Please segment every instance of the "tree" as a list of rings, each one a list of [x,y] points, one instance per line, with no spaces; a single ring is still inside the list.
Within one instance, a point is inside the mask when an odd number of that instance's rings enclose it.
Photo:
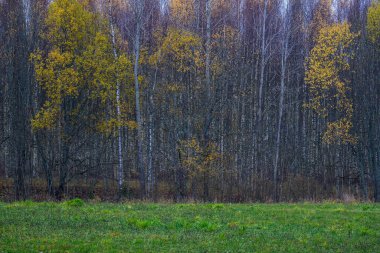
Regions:
[[[2,75],[1,79],[2,83],[3,93],[4,139],[5,152],[6,156],[5,163],[7,174],[13,177],[15,194],[16,199],[25,199],[27,195],[26,174],[30,172],[30,168],[29,164],[30,158],[30,139],[31,134],[28,119],[30,115],[28,109],[30,105],[30,78],[28,58],[29,46],[27,38],[29,32],[26,25],[27,20],[23,10],[23,1],[7,1],[0,2],[1,6],[2,15],[0,28],[3,34],[1,46]]]
[[[120,82],[127,88],[130,81],[131,64],[125,55],[115,56],[112,44],[107,34],[107,27],[106,22],[88,10],[86,3],[80,3],[75,0],[58,0],[51,4],[45,21],[46,29],[42,36],[49,45],[47,52],[39,51],[32,55],[35,66],[35,73],[37,81],[45,92],[46,98],[43,106],[32,120],[33,130],[57,130],[60,154],[59,169],[59,184],[56,194],[57,198],[61,198],[70,168],[70,162],[75,160],[70,156],[75,156],[78,152],[76,144],[81,134],[85,135],[89,131],[95,130],[105,133],[112,131],[119,126],[128,124],[125,118],[121,118],[119,111],[115,110],[121,102],[117,100]],[[78,148],[88,139],[84,138]],[[110,103],[114,109],[108,110]]]
[[[379,198],[380,152],[379,55],[379,1],[343,0],[117,0],[0,0],[0,173],[7,185],[14,184],[15,198],[32,197],[41,178],[45,179],[46,194],[59,197],[81,192],[83,197],[99,196],[107,199],[125,197],[173,198],[179,202],[187,198],[224,201],[277,201],[332,198],[335,193],[340,197],[345,193],[366,198],[368,189],[375,189],[375,200]],[[360,40],[353,39],[360,30]],[[304,103],[313,110],[305,110]]]
[[[367,26],[368,35],[369,39],[372,43],[380,45],[380,3],[373,3],[371,7],[368,9]]]
[[[374,197],[376,202],[380,202],[380,161],[379,157],[380,151],[379,138],[380,134],[380,130],[378,122],[380,118],[380,113],[378,109],[380,97],[379,81],[380,65],[379,59],[380,53],[380,4],[377,0],[368,10],[367,19],[367,29],[369,42],[367,46],[367,56],[368,66],[366,66],[365,71],[367,80],[366,85],[366,90],[369,90],[368,94],[365,98],[366,102],[365,106],[368,108],[367,118],[368,132],[367,142],[365,142],[368,146],[369,162],[373,172],[374,190]]]
[[[139,175],[140,191],[140,197],[144,198],[146,193],[145,180],[145,173],[143,151],[143,127],[141,107],[140,100],[140,66],[141,34],[143,29],[144,23],[144,18],[145,0],[132,0],[135,23],[135,27],[134,46],[133,50],[134,54],[134,72],[135,94],[135,101],[137,129],[137,167]]]
[[[191,32],[173,28],[169,28],[166,35],[163,37],[157,38],[158,46],[154,54],[152,54],[149,60],[151,66],[155,68],[157,73],[162,76],[162,84],[158,88],[162,90],[162,99],[171,105],[169,113],[170,117],[169,131],[172,136],[178,136],[175,139],[171,138],[165,141],[171,144],[169,153],[173,153],[173,159],[172,166],[176,172],[174,174],[176,186],[176,198],[179,200],[184,198],[186,194],[186,181],[187,177],[186,172],[181,164],[182,160],[187,160],[185,156],[178,157],[182,148],[182,144],[193,139],[193,135],[198,135],[200,138],[203,133],[198,129],[193,129],[200,124],[198,117],[192,117],[193,113],[194,103],[191,98],[196,96],[192,93],[200,88],[197,84],[189,82],[197,78],[196,74],[204,69],[204,58],[202,54],[202,41],[200,37]]]
[[[188,28],[194,25],[196,12],[199,11],[196,7],[200,8],[199,7],[191,1],[181,0],[170,0],[170,4],[171,16],[176,20],[172,20],[185,28],[187,27]]]
[[[344,23],[342,24],[337,24],[327,27],[321,29],[315,47],[313,48],[307,61],[307,65],[305,81],[309,88],[311,98],[307,106],[315,111],[322,117],[329,119],[323,139],[327,144],[336,143],[346,144],[349,143],[355,144],[356,138],[351,134],[353,109],[352,101],[349,97],[350,88],[348,85],[348,80],[343,78],[343,74],[350,70],[349,60],[354,56],[350,49],[357,35],[351,33],[349,24]]]
[[[331,8],[332,0],[319,0],[313,12],[313,15],[312,20],[310,26],[310,37],[312,44],[316,43],[317,40],[319,36],[319,31],[320,33],[321,29],[330,25],[332,21],[331,14]]]
[[[123,164],[123,153],[122,126],[118,124],[118,141],[117,139],[118,145],[118,177],[119,197],[120,197],[124,181]],[[112,47],[115,60],[119,59],[118,58],[118,55],[116,41],[116,31],[112,14],[112,5],[111,0],[108,4],[109,14],[109,19],[111,34]],[[117,116],[117,120],[120,121],[122,116],[121,113],[121,95],[120,84],[119,80],[116,80],[116,102]]]
[[[286,84],[286,76],[288,64],[288,59],[290,54],[291,48],[289,48],[289,40],[291,33],[290,24],[291,26],[291,11],[290,6],[286,5],[285,8],[285,14],[283,20],[283,25],[281,33],[281,68],[280,87],[279,106],[278,119],[275,149],[274,169],[273,174],[274,188],[274,192],[273,196],[275,201],[278,201],[278,168],[280,152],[281,130],[283,122],[284,102],[285,98]]]

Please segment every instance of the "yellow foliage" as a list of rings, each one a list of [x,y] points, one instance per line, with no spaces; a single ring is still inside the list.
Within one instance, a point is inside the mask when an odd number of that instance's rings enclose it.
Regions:
[[[195,18],[195,14],[194,3],[193,1],[185,0],[170,0],[171,13],[174,20],[180,24],[185,26],[189,26],[194,22]]]
[[[167,84],[166,87],[166,91],[170,92],[175,93],[181,92],[183,90],[182,85],[175,83],[171,83],[173,84]]]
[[[116,118],[112,118],[107,120],[101,121],[97,124],[97,130],[105,134],[110,134],[116,130],[118,126],[120,126],[119,122]]]
[[[54,125],[56,119],[58,115],[58,109],[55,107],[51,107],[53,108],[48,108],[44,110],[39,111],[36,115],[32,120],[31,122],[33,130],[34,129],[41,129],[50,128],[48,127]]]
[[[120,120],[116,118],[112,118],[98,122],[97,126],[97,130],[102,133],[105,134],[109,134],[114,133],[117,131],[118,127],[125,126],[132,130],[137,129],[137,123],[136,121],[128,120]]]
[[[150,57],[149,62],[152,65],[159,66],[157,65],[163,66],[166,64],[173,68],[177,71],[183,73],[194,71],[204,66],[204,62],[201,49],[202,49],[202,43],[201,38],[197,35],[193,33],[186,31],[170,28],[168,31],[166,36],[162,39],[162,43],[159,47],[156,53],[155,53]]]
[[[334,122],[328,122],[327,125],[327,129],[323,136],[323,140],[324,142],[330,144],[338,142],[336,141],[338,140],[342,143],[350,143],[354,144],[357,142],[357,138],[353,136],[349,133],[352,128],[352,123],[350,119],[346,117],[338,120]]]
[[[123,125],[128,127],[129,129],[133,130],[138,128],[138,125],[136,121],[131,120],[127,120]]]
[[[205,147],[200,144],[194,137],[193,139],[180,141],[179,153],[180,151],[182,159],[181,162],[184,167],[188,170],[191,177],[198,175],[199,173],[208,172],[212,172],[213,167],[215,162],[220,158],[220,155],[215,144],[211,142]]]
[[[310,94],[310,100],[306,106],[317,112],[321,116],[326,118],[333,111],[343,116],[334,122],[329,122],[323,138],[325,142],[330,143],[336,142],[343,143],[354,143],[356,139],[349,134],[352,127],[352,120],[353,110],[352,101],[348,95],[349,89],[347,80],[342,79],[342,75],[350,69],[349,61],[353,56],[350,47],[357,35],[350,32],[350,26],[346,23],[329,26],[321,29],[318,37],[316,41],[316,45],[311,51],[308,59],[306,65],[305,82],[308,86]]]
[[[212,2],[212,15],[216,17],[221,17],[226,13],[232,9],[234,8],[234,0],[215,0],[213,1]]]
[[[371,42],[380,46],[380,3],[373,3],[371,7],[368,10],[367,22],[367,26],[368,36]]]
[[[218,53],[212,54],[212,62],[211,67],[213,75],[217,76],[230,69],[236,66],[231,66],[236,58],[237,49],[239,49],[235,46],[239,44],[239,34],[238,30],[230,26],[224,26],[212,35],[212,50],[216,52],[222,52]],[[219,56],[223,55],[223,59]]]
[[[95,27],[93,23],[87,21],[94,20],[94,14],[86,10],[87,6],[86,1],[80,2],[76,0],[59,0],[51,3],[49,7],[48,14],[45,22],[47,30],[43,35],[45,39],[63,51],[72,51],[73,49],[82,48],[88,43],[91,37],[95,32]]]
[[[62,119],[63,115],[74,117],[79,115],[85,100],[90,105],[95,105],[99,106],[97,114],[108,115],[111,119],[103,122],[98,116],[86,118],[93,120],[100,120],[97,128],[105,133],[109,129],[113,129],[113,125],[119,125],[126,121],[125,117],[120,118],[120,122],[115,122],[116,106],[116,99],[117,83],[121,85],[122,95],[129,95],[133,78],[132,73],[132,64],[126,55],[114,56],[107,23],[97,15],[88,11],[86,1],[66,0],[55,0],[49,7],[48,14],[45,22],[46,28],[41,35],[48,44],[48,52],[37,51],[30,56],[34,64],[36,79],[46,94],[46,100],[43,107],[32,120],[33,129],[45,129],[54,128]],[[73,106],[65,107],[65,101],[70,101]]]

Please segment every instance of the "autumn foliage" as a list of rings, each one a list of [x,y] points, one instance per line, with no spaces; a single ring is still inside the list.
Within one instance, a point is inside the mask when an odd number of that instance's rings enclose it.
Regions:
[[[316,41],[316,46],[312,49],[307,62],[307,66],[305,81],[309,88],[311,99],[306,105],[310,108],[317,112],[320,116],[328,119],[327,128],[323,136],[323,140],[327,143],[356,143],[355,137],[351,134],[352,126],[353,107],[349,92],[350,91],[349,80],[343,76],[350,70],[350,61],[353,56],[352,47],[354,39],[358,36],[350,32],[350,26],[346,23],[324,27],[320,30],[319,35]]]

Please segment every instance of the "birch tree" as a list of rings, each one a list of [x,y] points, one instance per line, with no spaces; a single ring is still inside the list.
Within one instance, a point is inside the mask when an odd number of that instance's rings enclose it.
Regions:
[[[274,199],[278,202],[278,169],[280,157],[281,134],[282,132],[283,120],[284,104],[286,88],[286,76],[287,72],[288,58],[290,54],[291,48],[289,48],[291,30],[290,25],[291,11],[288,3],[285,3],[284,10],[283,24],[282,25],[280,44],[281,47],[280,52],[281,65],[280,80],[280,87],[278,119],[277,128],[275,148],[274,171],[273,170],[274,192]]]
[[[117,127],[117,141],[118,145],[117,149],[118,149],[117,153],[118,159],[118,180],[119,194],[121,194],[124,182],[124,178],[123,155],[123,148],[122,150],[123,144],[122,146],[123,139],[122,126],[119,124]],[[115,60],[117,60],[119,56],[118,55],[116,41],[115,27],[112,12],[112,2],[113,1],[109,0],[108,7],[109,16],[109,20],[111,35],[112,47],[113,53]],[[121,98],[120,81],[118,78],[116,81],[116,103],[117,117],[117,121],[120,122],[121,120]]]
[[[134,71],[135,93],[135,105],[136,111],[137,133],[137,164],[139,175],[140,186],[140,190],[141,198],[144,198],[146,193],[145,180],[145,170],[143,158],[143,125],[141,112],[140,91],[140,75],[139,77],[140,69],[140,60],[141,34],[143,27],[144,23],[144,16],[145,0],[131,0],[133,8],[135,25],[134,46]]]

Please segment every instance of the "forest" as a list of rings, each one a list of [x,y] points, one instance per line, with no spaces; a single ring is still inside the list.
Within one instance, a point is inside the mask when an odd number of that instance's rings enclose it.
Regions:
[[[128,200],[226,202],[285,202],[339,200],[380,201],[380,1],[372,0],[0,0],[0,200],[62,200],[75,197],[108,201]]]

